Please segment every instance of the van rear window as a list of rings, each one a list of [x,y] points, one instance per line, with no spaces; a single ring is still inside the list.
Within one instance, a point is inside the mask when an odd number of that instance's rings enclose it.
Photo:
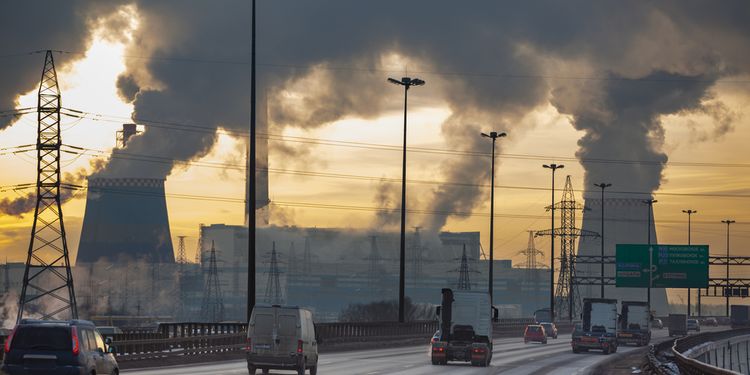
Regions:
[[[54,326],[19,326],[13,338],[11,346],[12,349],[48,351],[65,351],[72,350],[72,342],[70,334],[70,329],[66,327]]]
[[[279,323],[279,335],[284,336],[296,336],[297,318],[296,316],[288,315],[278,315]]]
[[[255,335],[271,335],[273,330],[274,323],[274,319],[273,315],[265,314],[258,314],[255,318]]]

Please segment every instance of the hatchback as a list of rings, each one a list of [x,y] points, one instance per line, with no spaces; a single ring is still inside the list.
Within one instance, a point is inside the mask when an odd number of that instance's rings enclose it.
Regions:
[[[4,347],[5,354],[0,373],[10,375],[29,374],[33,375],[102,374],[110,374],[115,375],[119,373],[118,365],[112,353],[92,322],[83,320],[57,321],[46,321],[25,319],[18,324],[7,338]]]
[[[525,329],[524,336],[524,343],[527,343],[531,341],[541,342],[543,344],[547,344],[547,336],[544,329],[542,325],[527,325]]]

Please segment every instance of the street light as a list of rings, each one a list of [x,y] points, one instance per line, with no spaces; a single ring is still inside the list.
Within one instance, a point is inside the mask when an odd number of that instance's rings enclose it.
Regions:
[[[550,263],[550,311],[551,319],[554,323],[555,318],[554,307],[554,292],[555,294],[554,285],[554,237],[555,231],[554,216],[555,194],[554,196],[555,182],[555,170],[564,168],[564,165],[551,164],[547,165],[543,165],[543,168],[552,169],[552,200],[550,208],[551,212],[551,240]]]
[[[727,219],[722,221],[723,224],[724,222],[727,226],[726,249],[726,272],[725,287],[724,291],[726,298],[726,314],[729,318],[729,311],[730,307],[729,302],[729,261],[730,263],[729,254],[729,248],[730,250],[729,241],[730,237],[729,236],[729,229],[730,225],[736,222],[735,220]]]
[[[406,156],[407,134],[407,111],[408,89],[412,86],[422,86],[426,82],[418,78],[402,77],[400,81],[392,78],[388,78],[388,82],[404,87],[404,116],[402,172],[402,194],[401,205],[400,250],[399,281],[399,322],[404,323],[405,307],[405,227],[406,197]]]
[[[688,245],[691,245],[691,218],[692,214],[697,213],[697,210],[687,209],[689,210],[681,210],[688,215]],[[691,315],[691,288],[688,288],[687,305],[687,314],[689,318]],[[699,288],[698,297],[698,316],[700,316],[700,290]]]
[[[659,202],[654,199],[642,200],[643,203],[648,205],[648,216],[647,220],[648,244],[651,245],[651,219],[653,212],[653,204]],[[651,312],[651,290],[653,278],[652,276],[653,270],[652,259],[652,249],[650,245],[649,247],[649,258],[650,256],[649,265],[650,263],[649,272],[649,284],[647,292],[647,303],[649,312]]]
[[[495,146],[497,138],[505,137],[507,134],[504,132],[499,133],[494,131],[488,134],[484,133],[480,133],[482,137],[486,137],[492,139],[492,150],[491,173],[491,201],[490,224],[489,260],[489,274],[488,289],[491,303],[493,300],[493,272],[494,250],[494,188],[495,166]]]
[[[605,246],[604,227],[604,189],[613,185],[610,183],[605,183],[603,182],[599,184],[594,184],[594,186],[601,188],[601,250],[601,289],[600,298],[604,299],[604,250]]]

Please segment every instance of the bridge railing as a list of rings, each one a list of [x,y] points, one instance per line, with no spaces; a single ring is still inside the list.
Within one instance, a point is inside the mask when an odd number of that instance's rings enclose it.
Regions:
[[[750,328],[744,328],[717,332],[709,332],[692,335],[658,344],[652,347],[647,357],[646,366],[650,373],[662,375],[681,374],[706,374],[710,375],[748,373],[750,362]]]

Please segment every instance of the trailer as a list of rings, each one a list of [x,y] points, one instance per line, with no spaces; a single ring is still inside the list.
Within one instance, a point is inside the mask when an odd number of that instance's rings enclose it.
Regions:
[[[651,322],[651,315],[648,310],[648,302],[632,301],[623,301],[621,304],[621,312],[619,320],[619,329],[617,333],[618,343],[623,344],[633,344],[639,346],[645,346],[650,342],[651,336],[650,324]]]
[[[687,336],[687,314],[669,314],[667,321],[668,332],[670,337],[677,336]]]
[[[585,352],[591,350],[601,350],[605,355],[616,352],[618,346],[617,331],[618,316],[617,311],[617,299],[583,298],[582,326],[580,331],[576,330],[573,334],[571,344],[573,353]]]

